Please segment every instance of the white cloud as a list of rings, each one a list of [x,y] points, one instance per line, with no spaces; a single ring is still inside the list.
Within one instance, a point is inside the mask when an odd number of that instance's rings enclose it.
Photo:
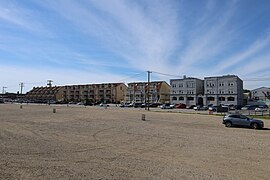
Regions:
[[[155,8],[144,9],[135,2],[129,1],[107,1],[91,1],[85,4],[81,4],[76,1],[46,1],[43,5],[53,9],[66,19],[75,25],[78,29],[91,37],[96,38],[105,45],[107,49],[113,53],[123,57],[124,62],[135,68],[144,70],[149,69],[156,69],[160,70],[165,69],[170,53],[175,50],[175,47],[178,30],[178,25],[176,15],[176,9],[167,3],[155,2]]]
[[[46,86],[46,81],[50,79],[55,83],[52,83],[56,85],[79,84],[104,83],[109,82],[118,82],[123,79],[123,76],[120,76],[113,74],[103,72],[95,71],[88,72],[76,70],[55,68],[54,69],[42,68],[24,67],[10,66],[0,65],[0,73],[5,76],[5,78],[1,78],[1,82],[0,87],[4,86],[7,87],[6,92],[17,92],[19,89],[19,83],[24,81],[25,85],[24,92],[31,90],[33,86]]]
[[[17,29],[21,28],[22,29],[29,32],[34,33],[42,34],[43,36],[47,35],[48,36],[52,36],[52,32],[47,29],[38,19],[37,21],[37,12],[34,11],[29,9],[25,9],[16,4],[11,2],[7,2],[3,3],[0,2],[0,20],[11,24],[16,26]]]
[[[216,12],[214,8],[214,4],[210,3],[206,5],[206,9],[203,15],[193,23],[195,24],[194,28],[186,32],[189,38],[185,48],[183,52],[179,53],[180,54],[179,59],[180,64],[178,66],[179,71],[184,73],[188,73],[194,69],[198,63],[204,64],[203,63],[207,64],[212,58],[221,53],[226,49],[233,40],[237,34],[232,34],[232,30],[228,30],[229,26],[230,19],[232,18],[235,13],[236,9],[236,3],[231,3],[226,7],[224,12]]]
[[[4,62],[8,59],[16,64],[28,64],[29,68],[10,66],[6,67],[5,74],[13,74],[19,77],[35,82],[41,79],[52,79],[56,82],[63,83],[84,83],[88,80],[98,82],[124,79],[117,70],[121,69],[126,72],[130,70],[139,71],[149,70],[177,75],[184,75],[202,78],[206,76],[227,74],[231,73],[245,77],[263,73],[267,76],[265,71],[268,67],[267,62],[269,56],[265,52],[269,46],[270,36],[266,36],[262,39],[257,38],[255,42],[243,45],[236,44],[245,36],[243,27],[253,23],[247,18],[241,22],[233,23],[234,19],[238,14],[241,7],[237,1],[227,1],[221,5],[218,1],[210,0],[204,3],[204,7],[193,7],[194,3],[185,3],[181,1],[162,1],[150,0],[145,2],[139,1],[113,0],[83,0],[79,1],[73,0],[45,0],[41,1],[29,1],[43,10],[51,18],[47,19],[46,15],[19,3],[15,4],[0,2],[0,21],[7,27],[20,33],[14,34],[0,30],[0,50],[4,52],[0,58]],[[52,67],[48,70],[34,69],[40,66]],[[191,9],[201,11],[194,18]],[[15,82],[19,80],[14,77],[4,77],[6,79]],[[35,37],[29,38],[23,35],[35,33]],[[168,80],[168,77],[157,75],[156,78]],[[240,64],[244,64],[240,69],[233,67]],[[234,47],[245,50],[235,52]],[[80,45],[80,37],[84,40]],[[55,35],[47,38],[50,33]],[[51,66],[60,66],[58,69]],[[117,69],[114,73],[111,69]],[[264,33],[265,29],[259,32]],[[10,83],[5,80],[3,83]],[[255,40],[257,35],[253,35]],[[75,40],[74,45],[71,40]],[[249,48],[244,49],[245,45]],[[249,65],[244,63],[248,61]]]
[[[259,39],[253,43],[245,50],[241,52],[236,52],[238,53],[231,57],[228,57],[220,62],[215,70],[216,74],[218,72],[222,72],[228,68],[230,68],[230,66],[233,70],[234,68],[233,66],[237,65],[240,63],[245,64],[244,60],[245,61],[247,60],[251,57],[262,51],[264,48],[270,45],[270,36],[267,36],[260,39]],[[248,64],[250,64],[257,63],[256,59],[252,62]],[[255,66],[253,66],[253,70]]]

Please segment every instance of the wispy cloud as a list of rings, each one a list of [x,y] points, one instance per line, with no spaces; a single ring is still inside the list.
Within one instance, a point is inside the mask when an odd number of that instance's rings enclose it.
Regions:
[[[76,70],[66,69],[52,68],[36,69],[29,67],[6,66],[0,65],[0,73],[8,75],[4,78],[6,79],[1,79],[1,86],[8,86],[7,92],[13,91],[16,92],[16,89],[19,90],[19,82],[24,82],[26,86],[25,85],[24,92],[29,91],[33,85],[40,86],[46,86],[46,82],[48,79],[52,79],[55,85],[78,84],[100,83],[113,82],[118,82],[123,79],[123,76],[118,75],[114,75],[110,73],[102,72],[102,73],[97,70],[95,71],[88,72]],[[103,77],[110,77],[109,79]],[[43,84],[38,82],[44,82]]]
[[[4,21],[11,24],[11,25],[15,25],[18,29],[22,29],[26,31],[27,32],[42,34],[43,36],[47,35],[48,36],[52,36],[52,32],[48,30],[45,26],[36,19],[35,16],[37,16],[37,12],[29,9],[24,8],[20,6],[16,3],[12,1],[10,1],[5,3],[1,2],[0,3],[0,22]]]
[[[123,63],[126,63],[138,69],[153,69],[164,67],[170,53],[175,50],[175,47],[178,29],[177,25],[176,10],[173,6],[163,2],[155,2],[155,9],[150,6],[145,8],[136,2],[128,1],[119,1],[116,0],[112,1],[92,1],[86,2],[84,5],[76,1],[49,1],[43,4],[52,8],[63,17],[75,25],[81,31],[103,43],[109,51],[123,58]]]
[[[189,38],[184,49],[182,53],[180,53],[179,60],[180,63],[178,67],[180,72],[185,72],[185,73],[190,71],[199,64],[207,64],[213,58],[220,53],[225,50],[235,37],[235,34],[232,34],[230,30],[228,30],[230,20],[233,16],[236,10],[236,3],[229,3],[226,8],[224,12],[217,12],[215,5],[210,0],[210,4],[206,4],[206,8],[202,16],[197,19],[194,23],[194,29],[191,29],[190,32],[186,32]]]
[[[0,60],[2,67],[17,75],[26,79],[32,77],[26,73],[23,77],[23,71],[37,75],[33,80],[53,78],[57,82],[72,83],[83,79],[79,82],[113,81],[127,75],[148,70],[176,75],[185,75],[203,78],[204,76],[219,75],[232,73],[245,77],[255,76],[259,74],[263,76],[270,76],[267,63],[269,57],[270,39],[269,31],[270,25],[268,21],[269,11],[265,7],[270,4],[265,1],[264,4],[242,1],[216,1],[212,0],[200,1],[151,0],[147,1],[105,0],[59,0],[55,1],[47,0],[40,1],[30,0],[26,3],[21,0],[0,1]],[[152,73],[152,77],[167,80],[171,78]],[[16,67],[20,70],[21,75],[11,69]],[[44,72],[44,68],[48,69],[48,73]],[[66,71],[72,75],[65,75]],[[42,75],[38,76],[39,71]]]
[[[215,71],[216,73],[220,72],[224,72],[225,70],[230,68],[235,69],[233,66],[237,65],[240,63],[245,64],[244,62],[248,60],[249,60],[250,57],[254,57],[253,56],[258,54],[259,53],[264,53],[261,51],[265,49],[265,48],[270,46],[270,35],[266,35],[265,37],[258,39],[253,43],[245,50],[241,52],[237,52],[234,56],[230,57],[226,57],[226,59],[222,60],[217,66],[216,70]],[[249,64],[255,63],[259,63],[258,62],[256,59],[254,63],[254,61],[250,63],[249,61]],[[268,54],[267,57],[270,57]],[[256,67],[255,65],[254,67]]]

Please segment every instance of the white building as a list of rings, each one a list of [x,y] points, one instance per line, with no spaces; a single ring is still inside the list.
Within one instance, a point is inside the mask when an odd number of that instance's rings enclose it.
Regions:
[[[223,104],[243,105],[243,82],[238,76],[232,75],[224,75],[226,76],[206,77],[202,80],[197,78],[184,77],[183,79],[170,79],[171,90],[170,97],[170,102],[174,104],[181,103],[188,105],[186,106],[197,105],[207,105],[212,104],[216,106]]]
[[[262,100],[264,101],[269,99],[270,101],[270,88],[265,87],[261,87],[253,90],[251,90],[251,99],[254,100]]]
[[[238,76],[234,75],[224,75],[226,76],[209,77],[205,77],[204,80],[204,95],[205,93],[204,104],[206,105],[211,104],[216,105],[225,104],[242,105],[243,103],[243,82]]]
[[[170,99],[171,103],[175,104],[180,103],[186,104],[188,106],[195,105],[200,104],[198,105],[203,105],[203,90],[204,92],[203,84],[204,86],[203,80],[197,78],[193,78],[189,77],[188,78],[184,76],[183,79],[171,79],[170,82],[171,88]]]

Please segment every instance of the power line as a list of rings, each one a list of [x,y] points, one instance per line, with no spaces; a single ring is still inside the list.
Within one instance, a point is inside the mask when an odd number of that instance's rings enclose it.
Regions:
[[[142,73],[137,73],[133,75],[127,77],[119,81],[120,82],[126,82],[124,81],[135,77],[137,77],[142,75],[146,72],[140,72]]]
[[[183,76],[169,74],[159,72],[153,71],[152,72],[154,73],[166,76],[175,77],[179,78]]]
[[[32,85],[37,84],[47,83],[47,81],[44,81],[40,82],[27,82],[23,84],[28,84]]]

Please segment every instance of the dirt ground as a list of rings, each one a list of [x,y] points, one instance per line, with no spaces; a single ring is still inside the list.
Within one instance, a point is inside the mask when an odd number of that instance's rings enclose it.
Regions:
[[[216,116],[178,113],[150,112],[140,109],[123,109],[115,107],[104,108],[96,107],[74,107],[39,105],[23,105],[21,109],[19,104],[0,104],[0,179],[136,179],[269,179],[270,175],[270,127],[270,120],[264,120],[266,129],[262,130],[254,130],[246,128],[225,128],[222,123],[222,117]],[[142,114],[146,114],[146,121],[141,120]],[[57,113],[53,113],[54,107]]]

